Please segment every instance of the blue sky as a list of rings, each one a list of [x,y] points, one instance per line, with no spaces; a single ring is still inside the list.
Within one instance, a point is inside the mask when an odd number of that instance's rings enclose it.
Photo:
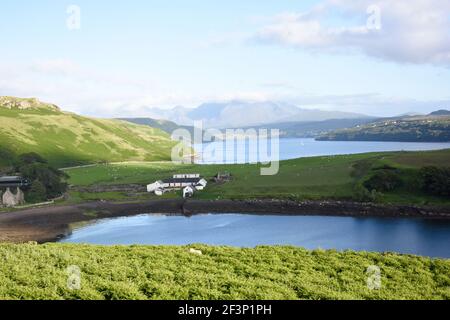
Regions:
[[[346,0],[296,1],[285,0],[269,1],[172,1],[50,1],[3,0],[0,12],[0,34],[2,46],[0,53],[0,95],[31,96],[59,104],[64,109],[95,116],[144,116],[146,107],[195,106],[206,101],[247,100],[270,100],[291,102],[306,108],[331,109],[383,115],[392,115],[411,111],[426,112],[442,107],[450,108],[450,1],[432,0],[425,3],[419,0],[379,1],[359,1],[358,5]],[[368,6],[374,3],[379,6],[381,27],[378,31],[365,30]],[[70,15],[66,12],[69,5],[77,5],[81,11],[80,29],[70,31],[66,23]],[[424,22],[421,15],[435,17]]]

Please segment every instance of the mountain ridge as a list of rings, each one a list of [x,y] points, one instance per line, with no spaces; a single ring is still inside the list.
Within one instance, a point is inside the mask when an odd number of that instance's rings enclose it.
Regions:
[[[187,125],[192,126],[195,121],[202,121],[205,128],[230,128],[254,126],[283,122],[302,122],[321,121],[333,119],[374,118],[369,116],[361,114],[336,111],[327,111],[315,109],[303,109],[295,105],[289,103],[268,101],[262,102],[252,102],[234,100],[226,102],[216,102],[204,103],[195,108],[178,107],[171,109],[151,108],[147,109],[148,117],[153,118],[165,119],[176,123],[180,125]]]

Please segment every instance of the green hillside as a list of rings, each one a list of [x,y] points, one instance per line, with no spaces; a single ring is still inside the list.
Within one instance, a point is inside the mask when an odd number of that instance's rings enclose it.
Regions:
[[[0,299],[52,299],[56,300],[99,299],[192,299],[196,300],[215,299],[285,299],[289,300],[308,299],[318,300],[327,299],[450,299],[450,260],[429,258],[389,253],[343,252],[318,250],[312,251],[291,247],[265,247],[248,248],[214,247],[195,245],[191,247],[156,246],[99,246],[54,244],[42,245],[26,244],[22,245],[0,244]],[[380,287],[370,289],[371,274],[368,268],[374,266],[380,268]],[[79,275],[79,289],[71,290],[68,286],[68,278],[73,274]],[[203,251],[203,256],[192,255],[188,250],[193,247]]]
[[[145,118],[121,118],[118,120],[121,120],[129,122],[140,125],[144,125],[159,129],[169,134],[170,136],[176,130],[180,129],[184,129],[190,132],[191,136],[195,135],[194,134],[194,127],[192,126],[187,126],[179,125],[174,122],[166,120],[159,119]]]
[[[12,157],[19,154],[29,152],[37,152],[47,159],[52,165],[61,166],[69,166],[97,162],[113,162],[134,160],[141,161],[170,160],[170,151],[174,143],[166,133],[161,130],[117,120],[95,119],[64,112],[54,105],[43,103],[35,99],[24,99],[8,97],[0,97],[0,165],[7,165]]]
[[[320,136],[317,140],[336,141],[388,141],[411,142],[450,142],[450,116],[446,116],[442,110],[437,114],[431,114],[428,116],[422,116],[387,119],[363,125],[359,125],[353,128],[337,130]]]

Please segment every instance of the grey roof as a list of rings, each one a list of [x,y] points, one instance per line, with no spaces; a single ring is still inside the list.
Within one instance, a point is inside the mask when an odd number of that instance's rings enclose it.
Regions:
[[[22,177],[18,176],[2,176],[4,177],[0,177],[0,183],[5,182],[3,183],[16,182],[20,182],[24,180]]]

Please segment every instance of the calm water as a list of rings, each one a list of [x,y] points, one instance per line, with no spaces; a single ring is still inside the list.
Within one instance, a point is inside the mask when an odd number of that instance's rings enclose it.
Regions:
[[[227,214],[201,215],[188,218],[177,216],[148,215],[102,220],[94,224],[74,230],[73,234],[61,242],[111,245],[116,244],[183,245],[195,243],[201,243],[213,245],[226,245],[244,247],[253,247],[259,245],[293,245],[311,249],[321,248],[329,249],[383,252],[388,251],[435,257],[450,258],[450,220],[438,220],[387,218],[320,217],[316,216],[267,216]]]
[[[303,157],[335,155],[364,153],[369,152],[435,150],[450,148],[450,143],[417,143],[395,142],[369,142],[347,141],[315,141],[314,139],[302,138],[284,138],[279,140],[279,160],[285,160]],[[252,151],[247,140],[245,143],[236,143],[228,145],[224,142],[214,142],[194,146],[197,152],[201,154],[202,158],[196,162],[205,164],[216,163],[241,163],[252,162],[248,159],[256,159],[258,162],[272,160],[271,143],[268,139],[261,142],[267,146],[267,152]]]

